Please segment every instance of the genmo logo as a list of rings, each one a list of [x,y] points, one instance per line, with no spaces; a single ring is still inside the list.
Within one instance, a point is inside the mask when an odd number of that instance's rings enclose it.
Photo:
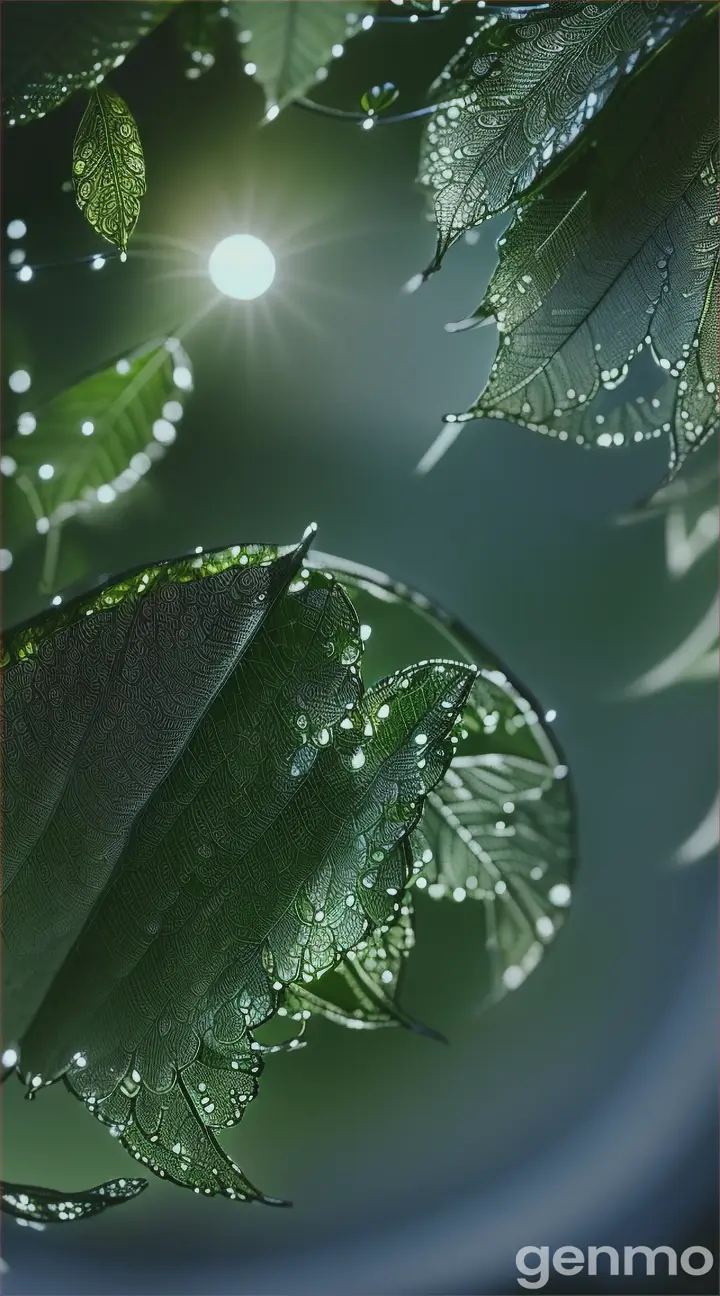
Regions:
[[[610,1276],[641,1274],[652,1276],[656,1275],[656,1262],[659,1258],[658,1277],[678,1275],[678,1267],[690,1277],[699,1277],[708,1273],[714,1264],[714,1257],[710,1249],[700,1246],[692,1246],[684,1249],[679,1258],[674,1248],[666,1246],[652,1248],[645,1246],[625,1246],[622,1255],[622,1271],[620,1253],[613,1246],[590,1246],[585,1254],[579,1247],[562,1245],[551,1253],[549,1246],[525,1246],[516,1253],[516,1264],[519,1286],[528,1289],[540,1289],[548,1283],[551,1267],[558,1275],[573,1276],[585,1271],[590,1276],[600,1274]]]

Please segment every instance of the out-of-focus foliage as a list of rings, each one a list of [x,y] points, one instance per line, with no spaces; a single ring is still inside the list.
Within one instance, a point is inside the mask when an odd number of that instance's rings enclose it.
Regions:
[[[175,440],[186,397],[193,383],[190,361],[176,338],[144,348],[87,377],[34,412],[24,411],[17,420],[16,435],[6,436],[0,468],[7,479],[4,490],[4,542],[12,557],[38,534],[46,537],[46,557],[41,588],[53,594],[61,529],[73,517],[90,520],[127,495]]]

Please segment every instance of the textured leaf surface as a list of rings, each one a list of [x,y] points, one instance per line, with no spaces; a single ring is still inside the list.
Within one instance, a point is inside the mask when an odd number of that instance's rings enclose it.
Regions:
[[[500,263],[475,318],[496,316],[502,341],[486,387],[464,418],[500,418],[585,445],[613,446],[669,433],[671,472],[717,427],[717,350],[719,226],[717,180],[717,64],[703,21],[691,23],[627,89],[598,125],[597,150],[590,150],[522,211],[500,243]],[[597,393],[615,388],[626,377],[631,361],[645,346],[671,379],[637,410],[625,405],[609,416],[590,405]]]
[[[562,926],[571,898],[572,855],[566,766],[559,761],[530,703],[513,688],[501,672],[484,671],[475,686],[462,720],[471,742],[474,737],[493,750],[458,756],[429,798],[421,830],[433,855],[414,883],[433,898],[474,899],[483,904],[492,1000],[520,985],[539,963],[546,947]],[[533,757],[516,754],[532,746]]]
[[[420,594],[393,583],[381,574],[327,557],[326,562],[342,580],[369,634],[366,650],[366,670],[387,670],[395,664],[384,648],[389,643],[417,643],[430,654],[445,652],[476,662],[481,670],[463,712],[461,738],[449,770],[428,796],[421,825],[412,835],[414,867],[411,892],[437,899],[482,901],[484,981],[488,1003],[520,985],[537,965],[568,914],[576,859],[570,782],[564,758],[539,709],[522,686],[511,681],[494,656],[465,629]]]
[[[313,1015],[321,1015],[336,1024],[357,1029],[372,1029],[384,1026],[402,1026],[433,1036],[437,1034],[411,1020],[401,1007],[399,999],[405,962],[415,944],[411,897],[407,892],[401,898],[399,918],[391,925],[384,924],[357,945],[335,969],[308,984],[294,984],[289,987],[280,1013],[303,1023]]]
[[[144,156],[136,124],[124,100],[103,85],[93,91],[77,132],[73,149],[73,181],[77,203],[90,225],[106,239],[124,251],[138,219],[141,199],[146,189]]]
[[[50,1188],[8,1183],[0,1185],[0,1205],[2,1210],[22,1220],[37,1224],[71,1221],[100,1213],[110,1207],[118,1205],[137,1197],[148,1185],[145,1179],[115,1179],[84,1191],[72,1190],[66,1193]]]
[[[181,415],[191,376],[190,360],[174,338],[167,343],[147,349],[89,376],[39,409],[35,415],[24,415],[18,424],[21,434],[6,440],[2,471],[10,478],[5,487],[5,542],[12,553],[19,551],[37,532],[46,536],[48,559],[45,575],[46,592],[51,592],[59,532],[65,522],[76,516],[90,518],[133,489],[175,437],[174,421]],[[175,383],[175,374],[180,376],[182,387]]]
[[[243,58],[256,67],[255,75],[263,88],[268,108],[282,108],[327,76],[327,64],[333,59],[333,47],[338,46],[361,30],[361,18],[372,11],[373,5],[362,2],[351,6],[319,0],[234,0],[227,6],[243,46]]]
[[[443,88],[445,101],[429,119],[420,163],[420,182],[433,190],[439,243],[430,271],[437,269],[447,249],[459,235],[506,207],[529,187],[552,158],[570,145],[585,125],[603,106],[620,79],[636,65],[640,53],[657,45],[698,8],[691,4],[657,4],[650,0],[616,0],[611,4],[560,2],[516,21],[483,12],[474,47],[455,58],[434,89]]]
[[[3,12],[3,92],[4,114],[7,125],[23,124],[41,117],[58,106],[78,90],[95,88],[111,69],[119,65],[139,41],[171,13],[177,0],[130,0],[95,0],[89,5],[86,0],[58,4],[55,0],[36,0],[31,4],[18,3],[5,6]]]
[[[157,1173],[202,1192],[266,1200],[219,1147],[215,1131],[238,1121],[255,1093],[263,1057],[252,1031],[274,1015],[284,988],[331,969],[373,931],[397,920],[409,872],[406,838],[421,816],[425,796],[451,762],[453,729],[475,676],[472,667],[435,660],[402,670],[364,693],[359,671],[362,642],[356,614],[337,580],[302,567],[304,549],[236,548],[139,572],[10,636],[3,687],[8,740],[5,753],[5,1033],[20,1054],[20,1070],[32,1090],[61,1077],[140,1161]]]

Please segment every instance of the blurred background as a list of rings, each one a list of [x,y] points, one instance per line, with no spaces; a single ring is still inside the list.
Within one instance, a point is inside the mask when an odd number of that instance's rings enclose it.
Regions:
[[[717,786],[717,680],[683,663],[634,688],[706,619],[717,586],[713,543],[675,572],[668,569],[668,508],[630,526],[617,523],[664,477],[667,447],[656,442],[617,453],[586,452],[504,424],[472,424],[428,477],[414,474],[446,411],[464,409],[482,387],[497,341],[493,328],[452,336],[442,326],[472,312],[493,268],[498,224],[452,250],[441,273],[411,297],[400,290],[431,256],[435,236],[414,181],[422,121],[369,130],[291,107],[262,128],[263,95],[229,51],[204,77],[191,81],[169,23],[145,40],[112,79],[136,117],[145,149],[149,188],[127,264],[111,258],[99,274],[83,258],[106,251],[65,190],[83,95],[37,123],[5,134],[3,221],[23,220],[31,282],[4,276],[5,374],[21,365],[33,375],[30,393],[5,393],[5,454],[19,414],[149,339],[176,332],[213,300],[206,260],[220,237],[243,230],[263,238],[277,258],[277,280],[264,298],[216,305],[184,338],[195,378],[174,446],[119,506],[65,527],[56,589],[192,550],[248,541],[293,541],[315,520],[322,551],[379,569],[432,597],[463,621],[557,717],[554,727],[573,774],[579,813],[580,857],[571,918],[549,957],[518,991],[480,1015],[481,916],[470,906],[418,901],[418,940],[406,980],[405,1007],[450,1037],[450,1049],[400,1031],[352,1032],[312,1021],[308,1049],[268,1059],[259,1099],[223,1145],[266,1191],[295,1200],[293,1211],[277,1211],[195,1196],[154,1179],[142,1200],[88,1221],[39,1233],[3,1222],[7,1296],[393,1293],[501,1294],[518,1291],[514,1255],[523,1245],[716,1246],[716,894],[711,809]],[[13,1079],[4,1092],[4,1178],[71,1189],[133,1172],[131,1159],[60,1085],[29,1105]],[[440,23],[377,27],[350,44],[321,90],[324,101],[353,109],[369,84],[392,79],[412,108],[456,45]],[[48,607],[51,591],[38,592],[43,542],[39,536],[3,576],[5,625]],[[718,1292],[717,1269],[702,1278],[551,1278],[544,1292]],[[675,534],[709,512],[709,540],[717,491],[675,506]],[[715,445],[691,469],[713,465]]]

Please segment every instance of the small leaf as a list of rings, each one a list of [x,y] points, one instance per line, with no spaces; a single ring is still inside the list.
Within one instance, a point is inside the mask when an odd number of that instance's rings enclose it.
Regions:
[[[476,44],[455,59],[433,89],[443,88],[443,102],[429,119],[421,157],[419,182],[433,190],[438,233],[437,253],[426,274],[438,269],[448,248],[463,233],[506,207],[530,186],[555,155],[564,152],[591,118],[599,112],[623,76],[635,67],[641,53],[656,47],[701,7],[694,4],[661,4],[623,0],[608,4],[560,1],[515,22],[499,14],[482,12]]]
[[[362,0],[353,4],[351,15],[346,4],[330,3],[326,0],[233,0],[227,5],[230,17],[236,26],[244,60],[263,87],[268,111],[273,115],[327,76],[327,66],[346,41],[362,30],[362,17],[372,15],[375,6]]]
[[[137,1197],[148,1185],[145,1179],[120,1179],[110,1181],[86,1190],[71,1190],[67,1192],[42,1187],[4,1183],[0,1185],[0,1209],[20,1219],[36,1224],[63,1222],[83,1218],[100,1213],[109,1207],[118,1205]]]
[[[39,118],[60,105],[78,90],[95,88],[113,68],[120,65],[138,42],[172,12],[178,0],[115,0],[111,3],[87,4],[87,0],[59,4],[37,0],[32,5],[12,4],[3,11],[3,108],[6,125],[24,124]]]
[[[361,100],[361,106],[364,111],[370,114],[377,115],[387,110],[398,99],[399,91],[392,82],[386,82],[381,85],[376,85],[362,95]]]
[[[93,91],[77,132],[73,149],[73,179],[77,203],[92,228],[124,252],[139,216],[140,200],[146,190],[144,157],[136,124],[125,102],[105,86]]]
[[[31,433],[6,439],[3,470],[9,477],[5,492],[5,532],[8,548],[15,553],[38,534],[47,536],[48,553],[56,550],[60,528],[72,517],[94,519],[113,502],[125,498],[175,438],[175,423],[181,416],[191,379],[191,367],[187,356],[174,338],[166,344],[152,346],[89,376],[38,409],[31,419],[33,429]],[[45,571],[46,592],[52,592],[54,561]],[[176,385],[175,375],[182,376],[182,386]],[[20,430],[32,425],[21,421]]]
[[[217,1144],[217,1131],[238,1121],[256,1092],[263,1056],[253,1031],[273,1016],[288,985],[308,985],[401,916],[401,897],[410,876],[408,837],[422,815],[424,799],[451,763],[455,725],[476,675],[474,667],[442,658],[404,667],[364,692],[359,670],[363,639],[354,609],[337,580],[303,566],[309,537],[298,547],[242,546],[141,569],[8,635],[3,683],[7,735],[4,789],[5,1030],[19,1056],[18,1069],[33,1093],[64,1076],[67,1085],[148,1169],[202,1193],[277,1202],[258,1191]]]

